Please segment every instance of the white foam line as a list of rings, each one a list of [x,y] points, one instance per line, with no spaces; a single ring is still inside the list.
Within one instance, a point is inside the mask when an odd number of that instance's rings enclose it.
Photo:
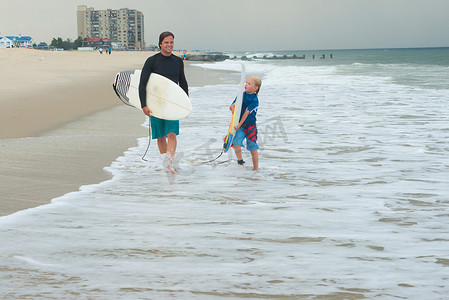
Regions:
[[[62,265],[56,264],[51,264],[40,262],[32,258],[24,256],[20,256],[16,255],[17,256],[13,256],[13,258],[20,261],[25,262],[32,265],[48,267],[62,267]]]

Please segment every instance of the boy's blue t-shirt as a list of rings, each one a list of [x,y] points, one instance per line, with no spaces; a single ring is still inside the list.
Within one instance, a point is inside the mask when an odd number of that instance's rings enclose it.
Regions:
[[[241,112],[239,121],[240,121],[245,111],[248,110],[250,113],[246,119],[243,123],[244,124],[248,124],[256,122],[256,116],[259,104],[259,102],[258,97],[256,93],[252,94],[247,94],[245,91],[243,94],[243,98]],[[235,103],[236,99],[235,98],[231,105]]]

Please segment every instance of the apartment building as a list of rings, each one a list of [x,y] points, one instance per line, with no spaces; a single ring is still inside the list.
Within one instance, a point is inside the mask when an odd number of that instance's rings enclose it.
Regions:
[[[144,16],[139,10],[124,8],[117,10],[108,9],[106,10],[96,10],[93,8],[89,8],[85,5],[78,6],[77,17],[78,35],[84,39],[89,38],[105,38],[116,42],[121,45],[122,48],[132,50],[139,50],[145,48],[144,31]]]

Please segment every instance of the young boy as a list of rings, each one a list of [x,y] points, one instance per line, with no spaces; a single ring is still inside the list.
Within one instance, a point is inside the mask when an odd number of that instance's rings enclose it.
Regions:
[[[255,76],[250,76],[245,83],[245,91],[243,94],[243,98],[239,124],[235,125],[236,132],[232,143],[238,160],[238,164],[243,166],[244,162],[242,156],[242,152],[241,148],[243,145],[243,140],[246,139],[246,148],[250,151],[252,158],[254,170],[258,171],[258,151],[259,147],[257,144],[257,137],[256,116],[259,104],[258,95],[261,85],[261,79]],[[229,108],[233,113],[235,106],[235,99]]]

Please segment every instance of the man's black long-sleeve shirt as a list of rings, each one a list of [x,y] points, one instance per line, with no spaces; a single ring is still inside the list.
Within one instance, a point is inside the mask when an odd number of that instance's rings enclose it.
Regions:
[[[180,86],[186,93],[188,96],[188,85],[185,77],[183,60],[179,57],[172,54],[168,57],[158,53],[148,58],[145,63],[142,70],[140,79],[139,88],[139,95],[142,108],[146,106],[146,86],[150,77],[151,73],[156,73],[165,77],[180,85]]]

